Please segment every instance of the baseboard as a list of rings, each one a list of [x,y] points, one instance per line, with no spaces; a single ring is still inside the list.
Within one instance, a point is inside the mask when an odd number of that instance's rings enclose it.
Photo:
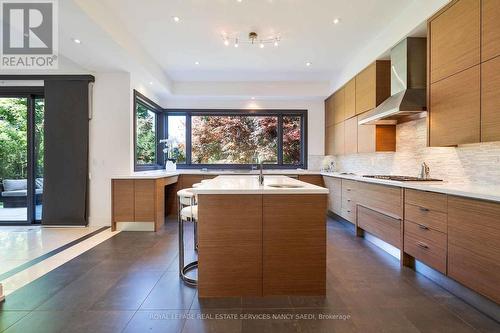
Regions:
[[[154,222],[117,222],[116,225],[116,230],[119,231],[138,231],[145,232],[154,231]]]

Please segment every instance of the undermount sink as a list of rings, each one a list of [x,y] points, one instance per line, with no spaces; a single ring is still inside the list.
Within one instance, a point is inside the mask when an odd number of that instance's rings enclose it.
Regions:
[[[300,188],[304,187],[302,185],[286,184],[269,184],[266,186],[276,188]]]

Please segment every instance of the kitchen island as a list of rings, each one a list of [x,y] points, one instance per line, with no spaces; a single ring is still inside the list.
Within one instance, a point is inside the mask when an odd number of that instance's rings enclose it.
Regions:
[[[198,197],[198,297],[256,296],[281,295],[324,295],[326,278],[326,229],[327,189],[284,176],[265,176],[263,185],[259,184],[259,176],[219,176],[205,183],[193,190]]]

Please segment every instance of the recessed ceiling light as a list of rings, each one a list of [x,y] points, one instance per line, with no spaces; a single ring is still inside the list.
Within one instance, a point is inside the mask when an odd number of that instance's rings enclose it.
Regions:
[[[240,3],[244,0],[237,0],[237,2],[241,2]]]
[[[251,97],[252,100],[255,100],[255,97]]]
[[[174,22],[180,22],[180,17],[176,16],[173,16],[172,18]]]
[[[81,40],[74,38],[72,38],[73,42],[77,44],[81,44]]]
[[[336,24],[340,23],[340,18],[335,18],[333,21],[334,24]]]
[[[309,67],[313,64],[310,62],[306,62],[306,66]]]
[[[200,64],[199,61],[195,61],[195,65],[199,65]]]
[[[150,80],[149,85],[153,85],[153,82],[151,81]]]

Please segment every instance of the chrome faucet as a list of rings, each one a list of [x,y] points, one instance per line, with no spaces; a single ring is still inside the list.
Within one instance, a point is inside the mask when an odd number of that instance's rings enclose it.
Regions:
[[[261,160],[260,163],[260,167],[259,180],[259,184],[262,185],[264,184],[263,167],[263,160]]]
[[[423,162],[421,167],[421,171],[420,178],[424,179],[428,179],[430,176],[430,169],[428,165],[424,162]]]

